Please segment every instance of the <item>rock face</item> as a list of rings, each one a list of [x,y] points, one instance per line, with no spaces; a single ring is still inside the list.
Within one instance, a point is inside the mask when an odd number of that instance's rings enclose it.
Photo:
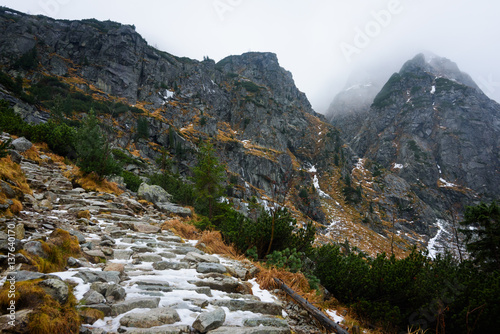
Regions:
[[[233,197],[242,200],[261,193],[255,189],[262,189],[270,198],[281,186],[280,192],[288,191],[287,183],[292,177],[305,186],[311,179],[296,178],[295,174],[299,166],[327,153],[333,138],[327,135],[332,129],[321,116],[314,112],[304,93],[298,90],[290,73],[281,67],[275,54],[251,52],[238,56],[230,56],[216,63],[208,58],[201,62],[185,58],[179,58],[151,47],[131,26],[93,20],[75,21],[60,21],[1,10],[0,15],[0,61],[10,67],[14,61],[35,47],[41,67],[48,74],[60,77],[64,81],[71,76],[77,76],[86,82],[85,86],[113,97],[124,98],[130,106],[140,104],[157,116],[147,116],[150,137],[136,141],[130,129],[136,127],[136,116],[129,112],[117,115],[114,123],[108,124],[114,133],[113,144],[123,148],[133,141],[142,156],[154,161],[161,156],[149,143],[183,153],[176,167],[183,176],[195,160],[196,146],[200,139],[211,137],[217,141],[217,149],[223,153],[220,157],[234,176]],[[46,121],[46,115],[38,114],[13,97],[11,103],[27,120]],[[158,201],[158,208],[184,216],[192,215],[187,209],[172,206],[166,201]],[[317,207],[300,206],[300,210],[314,219],[324,221],[325,217]],[[41,77],[22,73],[35,84]],[[317,206],[320,201],[314,192],[317,201],[310,200]],[[324,160],[323,165],[328,166],[329,162]]]
[[[375,98],[367,117],[352,141],[352,147],[360,155],[376,161],[406,180],[419,197],[441,212],[445,210],[443,201],[438,199],[442,195],[453,203],[471,204],[471,199],[478,195],[488,200],[499,197],[500,191],[496,185],[500,183],[500,105],[486,97],[468,75],[460,71],[455,63],[443,58],[434,58],[427,61],[423,55],[418,55],[403,66],[400,72],[393,75]]]

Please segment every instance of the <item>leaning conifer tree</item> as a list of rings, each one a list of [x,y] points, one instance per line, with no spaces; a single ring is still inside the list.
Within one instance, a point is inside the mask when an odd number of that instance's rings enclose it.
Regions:
[[[100,127],[98,118],[97,118],[93,109],[91,109],[90,113],[84,120],[82,126],[77,130],[76,141],[77,165],[83,172],[88,173],[94,172],[100,179],[107,175],[115,174],[120,172],[120,167],[113,157],[109,142],[103,133]]]

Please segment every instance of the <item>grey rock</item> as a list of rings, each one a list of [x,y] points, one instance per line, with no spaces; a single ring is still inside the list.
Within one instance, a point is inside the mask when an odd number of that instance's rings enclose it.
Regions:
[[[246,319],[243,321],[243,325],[249,327],[265,326],[276,327],[289,327],[289,326],[286,320],[277,318],[249,318],[251,319]]]
[[[181,246],[170,250],[170,252],[181,255],[185,255],[189,253],[190,252],[192,252],[200,254],[204,254],[204,252],[194,247],[190,246]]]
[[[74,230],[71,230],[69,231],[70,235],[75,236],[77,237],[79,244],[84,244],[86,241],[84,234],[82,232]]]
[[[2,180],[0,180],[0,185],[1,191],[5,194],[7,198],[15,198],[16,196],[16,194],[9,184]]]
[[[130,258],[133,253],[133,251],[131,250],[119,249],[115,249],[113,255],[115,259],[123,260],[127,260],[130,259]]]
[[[23,156],[18,152],[14,150],[9,150],[10,156],[12,161],[19,164],[23,160]]]
[[[50,278],[40,282],[39,285],[53,298],[58,301],[62,304],[66,303],[67,299],[69,295],[69,289],[66,283],[59,279],[54,279]]]
[[[96,250],[84,250],[84,253],[90,256],[96,257],[105,258],[106,256],[103,251],[99,249],[94,249]]]
[[[154,253],[155,251],[155,249],[150,247],[142,246],[134,246],[130,248],[137,253]]]
[[[139,283],[138,288],[145,291],[154,291],[169,292],[173,291],[173,288],[171,287],[160,284],[154,285],[153,284],[145,285],[140,284]]]
[[[23,270],[18,270],[17,272],[8,274],[7,276],[7,280],[13,279],[15,282],[19,282],[24,281],[36,279],[43,278],[47,277],[47,275],[42,273]]]
[[[12,141],[12,145],[15,149],[15,150],[20,152],[24,152],[28,150],[32,147],[32,143],[24,137],[20,137]]]
[[[196,270],[199,273],[219,273],[223,274],[227,272],[226,268],[224,265],[217,263],[198,263]]]
[[[155,185],[149,185],[143,182],[139,187],[137,194],[138,197],[154,204],[158,202],[169,202],[172,196],[165,191],[164,189],[159,186]]]
[[[173,262],[165,261],[159,261],[161,262],[157,262],[153,263],[153,268],[157,270],[165,270],[169,269],[176,270],[185,269],[189,269],[189,265],[186,263]]]
[[[96,291],[91,289],[84,294],[82,301],[87,305],[106,303],[106,299],[103,295]]]
[[[120,319],[120,324],[127,327],[148,328],[157,326],[161,326],[167,324],[172,324],[181,320],[179,315],[176,310],[169,308],[164,307],[160,308],[156,308],[149,311],[137,313],[130,313],[126,315]]]
[[[190,334],[191,330],[188,325],[174,325],[172,326],[165,326],[154,328],[140,329],[142,328],[128,328],[126,331],[127,334]],[[121,327],[118,331],[120,332]]]
[[[141,253],[133,256],[134,260],[136,258],[144,262],[158,262],[162,261],[162,257],[160,255],[156,254]]]
[[[75,257],[69,257],[67,261],[68,266],[73,267],[81,267],[82,265],[82,264],[79,260],[74,258]]]
[[[216,263],[220,263],[220,260],[216,257],[211,255],[205,254],[200,254],[196,252],[188,252],[184,258],[183,261],[192,262],[199,262]]]
[[[177,236],[160,236],[156,238],[158,239],[156,240],[160,241],[171,242],[179,243],[183,243],[183,239],[181,237]]]
[[[43,250],[42,243],[39,241],[28,241],[25,245],[24,243],[23,249],[27,252],[33,255],[44,258],[47,258],[48,254]]]
[[[101,246],[108,247],[112,247],[116,244],[108,240],[103,240],[105,241],[102,241],[98,244]]]
[[[224,310],[221,308],[216,308],[214,311],[201,313],[196,319],[192,325],[192,327],[202,333],[204,333],[222,326],[225,321],[226,316]]]
[[[158,207],[157,208],[165,212],[170,213],[176,214],[182,217],[191,217],[192,213],[191,209],[183,207],[180,206],[169,202],[158,202],[154,204]]]
[[[116,271],[94,271],[82,270],[73,276],[83,279],[84,283],[105,282],[111,282],[118,283],[121,281],[120,276],[120,272]]]
[[[143,233],[159,233],[161,230],[162,229],[158,226],[153,225],[145,223],[135,223],[132,225],[132,229],[135,231]]]
[[[114,250],[112,248],[104,246],[102,246],[101,249],[102,253],[107,256],[112,256],[114,252]]]
[[[213,277],[207,277],[201,280],[197,281],[190,281],[188,282],[200,287],[208,287],[211,289],[225,292],[230,293],[237,293],[243,291],[243,285],[233,278],[225,276],[221,274],[213,274],[212,273]],[[214,276],[219,275],[221,276]]]
[[[156,297],[157,298],[139,298],[131,299],[117,303],[111,306],[111,315],[114,316],[125,313],[135,308],[157,308],[161,299]]]
[[[223,307],[228,307],[229,310],[234,311],[250,311],[255,313],[259,313],[273,315],[282,316],[282,307],[274,303],[265,302],[250,300],[231,299],[233,300],[217,300],[213,302],[213,305]]]
[[[290,334],[291,332],[289,328],[281,327],[268,327],[264,326],[254,327],[243,327],[223,326],[209,332],[211,334]]]
[[[114,283],[95,282],[91,284],[91,289],[97,292],[105,297],[108,302],[115,302],[119,301],[124,300],[126,296],[126,292],[124,288],[118,284]]]

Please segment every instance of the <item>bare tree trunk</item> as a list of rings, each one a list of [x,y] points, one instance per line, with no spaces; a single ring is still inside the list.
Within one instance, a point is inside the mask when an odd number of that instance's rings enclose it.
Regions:
[[[279,288],[286,292],[289,296],[301,306],[324,326],[327,331],[332,331],[338,334],[348,334],[348,332],[339,325],[326,316],[318,309],[302,297],[296,293],[282,281],[280,279],[274,278],[274,281],[278,284]]]

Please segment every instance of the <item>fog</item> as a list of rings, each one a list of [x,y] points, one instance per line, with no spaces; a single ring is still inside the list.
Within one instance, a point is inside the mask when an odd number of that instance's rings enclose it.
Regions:
[[[344,87],[351,72],[362,68],[388,78],[393,72],[398,71],[404,62],[422,51],[429,51],[456,62],[462,71],[468,72],[487,95],[500,102],[500,67],[496,66],[500,55],[500,46],[498,42],[500,3],[489,0],[468,1],[464,0],[422,0],[418,1],[404,0],[195,0],[134,1],[130,0],[82,1],[70,0],[0,0],[1,5],[32,14],[41,14],[56,18],[67,19],[95,18],[101,20],[111,20],[136,26],[136,30],[153,46],[178,56],[184,56],[200,60],[206,55],[217,61],[227,56],[252,51],[273,52],[277,54],[280,65],[291,72],[299,89],[306,93],[316,111],[323,113],[337,93]]]

